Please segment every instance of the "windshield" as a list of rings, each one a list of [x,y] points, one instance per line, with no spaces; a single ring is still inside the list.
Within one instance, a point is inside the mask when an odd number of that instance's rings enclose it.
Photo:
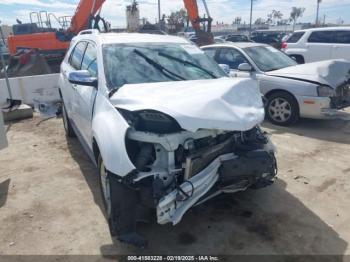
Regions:
[[[113,89],[118,88],[126,84],[148,83],[187,80],[212,79],[226,76],[222,69],[210,58],[201,50],[196,46],[189,44],[180,44],[168,43],[164,44],[152,43],[138,43],[134,44],[108,44],[103,47],[103,55],[105,72],[108,88]]]
[[[297,64],[295,61],[288,56],[282,52],[270,46],[254,46],[256,47],[252,47],[244,48],[244,50],[248,55],[255,63],[260,70],[264,72],[276,70],[291,66],[293,66]]]

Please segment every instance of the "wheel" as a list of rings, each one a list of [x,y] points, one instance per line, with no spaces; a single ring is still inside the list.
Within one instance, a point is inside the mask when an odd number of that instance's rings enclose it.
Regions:
[[[299,117],[299,107],[297,102],[294,97],[290,94],[285,92],[276,92],[269,96],[267,104],[265,109],[266,113],[266,117],[274,124],[283,126],[287,126],[293,124],[298,121]]]
[[[99,179],[100,189],[101,193],[105,209],[107,218],[108,220],[111,216],[111,205],[112,207],[111,200],[111,195],[109,179],[108,172],[107,172],[105,167],[101,155],[100,157],[99,155],[98,160]]]
[[[71,125],[66,109],[64,103],[62,103],[62,115],[63,123],[65,131],[67,137],[76,137],[76,135]]]

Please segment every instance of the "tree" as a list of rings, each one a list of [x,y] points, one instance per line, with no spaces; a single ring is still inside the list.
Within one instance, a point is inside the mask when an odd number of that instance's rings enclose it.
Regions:
[[[175,12],[171,12],[171,13],[167,20],[168,24],[175,25],[175,26],[179,25],[184,24],[187,19],[187,14],[186,10],[182,8],[178,11]]]
[[[170,16],[167,17],[167,21],[170,34],[171,33],[176,33],[182,30],[184,27],[187,20],[187,14],[186,10],[182,8],[178,11],[174,12],[171,12]]]
[[[234,21],[233,20],[233,24],[239,24],[237,25],[241,24],[242,18],[240,17],[236,17]]]
[[[256,19],[257,20],[253,23],[256,25],[265,25],[266,23],[266,22],[263,18],[260,18]]]
[[[298,19],[298,18],[302,17],[305,10],[305,8],[299,7],[300,8],[296,7],[292,7],[292,10],[290,16],[290,21],[293,21],[293,32],[295,29],[295,25]]]
[[[282,19],[283,15],[284,14],[280,11],[276,10],[271,10],[273,11],[266,16],[268,17],[267,22],[269,24],[276,24],[276,20],[278,19]]]

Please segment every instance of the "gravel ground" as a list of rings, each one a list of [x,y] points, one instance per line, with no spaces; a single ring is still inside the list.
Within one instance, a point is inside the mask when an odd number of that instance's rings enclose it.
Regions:
[[[10,146],[0,152],[0,254],[38,254],[42,255],[93,254],[205,254],[349,254],[350,228],[350,122],[343,120],[320,121],[316,120],[303,120],[294,127],[282,128],[265,123],[262,127],[272,135],[272,139],[278,149],[277,158],[279,166],[278,180],[268,188],[221,196],[190,210],[177,226],[166,225],[162,226],[153,223],[140,226],[140,232],[149,239],[149,247],[141,250],[120,243],[110,237],[104,214],[98,185],[97,172],[87,157],[76,139],[69,139],[65,137],[61,119],[50,119],[46,121],[36,117],[33,119],[7,124],[7,134]]]

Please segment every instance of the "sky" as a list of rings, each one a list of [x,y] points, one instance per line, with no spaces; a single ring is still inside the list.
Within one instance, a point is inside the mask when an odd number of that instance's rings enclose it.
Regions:
[[[29,21],[29,12],[45,10],[49,12],[55,13],[57,17],[65,15],[72,16],[79,1],[80,0],[0,0],[0,19],[2,23],[10,25],[16,23],[16,17],[24,23]],[[317,0],[254,0],[253,22],[260,17],[266,19],[268,13],[274,9],[280,11],[284,14],[284,18],[288,20],[292,6],[305,7],[305,13],[299,22],[315,22]],[[250,0],[206,0],[207,4],[214,21],[232,23],[235,17],[242,17],[242,21],[249,23],[250,4]],[[350,0],[322,0],[320,7],[320,17],[326,16],[326,22],[331,23],[337,23],[341,18],[345,23],[350,24]],[[125,6],[131,3],[133,0],[106,0],[101,13],[111,23],[113,28],[118,27],[125,27],[126,23],[125,14]],[[157,0],[138,0],[141,17],[146,17],[150,22],[154,22],[158,15]],[[161,9],[163,14],[170,14],[171,11],[176,11],[183,7],[183,0],[161,0]],[[201,0],[198,0],[201,13],[204,9]]]

